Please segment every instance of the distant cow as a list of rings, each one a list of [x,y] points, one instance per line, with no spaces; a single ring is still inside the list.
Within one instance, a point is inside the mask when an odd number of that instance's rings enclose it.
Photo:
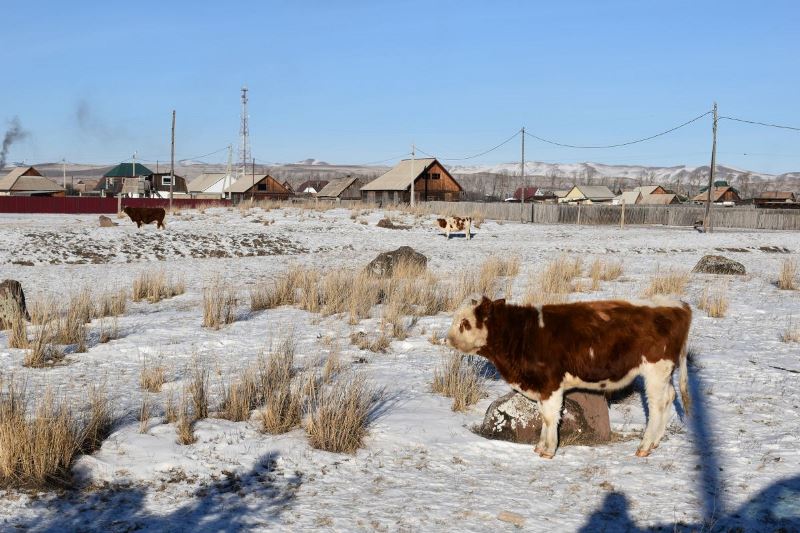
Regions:
[[[15,317],[20,316],[26,320],[30,321],[30,316],[27,310],[24,293],[21,285],[17,280],[5,279],[0,285],[0,330],[11,328]]]
[[[157,221],[157,228],[165,229],[164,228],[165,209],[159,207],[155,208],[139,208],[126,206],[123,210],[130,218],[130,219],[137,224],[137,228],[141,228],[142,224],[149,224]]]
[[[643,458],[658,446],[664,434],[669,406],[676,396],[671,379],[675,365],[680,367],[679,382],[684,409],[687,413],[690,401],[687,386],[686,346],[691,319],[689,304],[661,297],[650,301],[595,301],[552,305],[520,306],[484,297],[481,302],[464,307],[456,313],[448,335],[448,343],[461,351],[486,357],[513,388],[530,399],[538,402],[543,424],[536,451],[543,458],[553,458],[558,444],[557,432],[564,392],[569,389],[615,390],[628,386],[638,374],[644,376],[649,414],[647,425],[636,455]]]
[[[472,217],[462,217],[450,216],[452,217],[438,218],[436,221],[437,226],[444,231],[448,239],[450,238],[450,233],[464,232],[467,239],[471,239],[471,231]]]

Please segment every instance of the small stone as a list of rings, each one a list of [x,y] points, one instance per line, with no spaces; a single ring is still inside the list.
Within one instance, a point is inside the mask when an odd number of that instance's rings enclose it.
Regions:
[[[388,277],[392,276],[395,265],[405,263],[416,266],[424,270],[427,266],[427,257],[407,246],[403,246],[393,251],[385,252],[380,254],[367,265],[365,270],[368,274],[380,277]]]
[[[497,519],[504,522],[510,523],[518,527],[523,527],[525,523],[525,518],[521,515],[511,512],[507,511],[503,511],[498,514]]]
[[[113,221],[108,217],[100,214],[99,219],[99,223],[100,227],[113,227],[119,225]]]
[[[704,255],[691,271],[697,273],[719,274],[728,275],[745,275],[746,271],[744,266],[738,262],[719,255]]]

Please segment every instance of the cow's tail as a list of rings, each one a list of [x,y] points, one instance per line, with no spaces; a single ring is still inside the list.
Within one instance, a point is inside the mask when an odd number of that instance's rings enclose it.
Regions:
[[[679,357],[679,387],[685,416],[689,416],[691,409],[691,399],[688,388],[688,327],[687,329]],[[683,305],[685,310],[689,313],[689,323],[691,323],[691,310],[685,302]]]

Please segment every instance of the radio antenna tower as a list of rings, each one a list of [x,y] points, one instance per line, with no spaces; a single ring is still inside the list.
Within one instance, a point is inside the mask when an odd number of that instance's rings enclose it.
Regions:
[[[241,111],[240,139],[239,154],[239,167],[238,172],[240,177],[245,175],[247,170],[247,165],[251,158],[248,117],[247,105],[248,103],[248,89],[245,84],[241,90],[241,100],[242,104]]]

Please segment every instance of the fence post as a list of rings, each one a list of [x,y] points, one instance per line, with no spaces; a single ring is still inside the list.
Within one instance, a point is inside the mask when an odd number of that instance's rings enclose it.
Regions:
[[[577,220],[576,224],[579,225],[581,224],[581,205],[582,205],[579,201],[578,205],[577,214]]]
[[[624,198],[623,198],[621,206],[620,228],[620,229],[624,229],[625,219],[625,202]]]

